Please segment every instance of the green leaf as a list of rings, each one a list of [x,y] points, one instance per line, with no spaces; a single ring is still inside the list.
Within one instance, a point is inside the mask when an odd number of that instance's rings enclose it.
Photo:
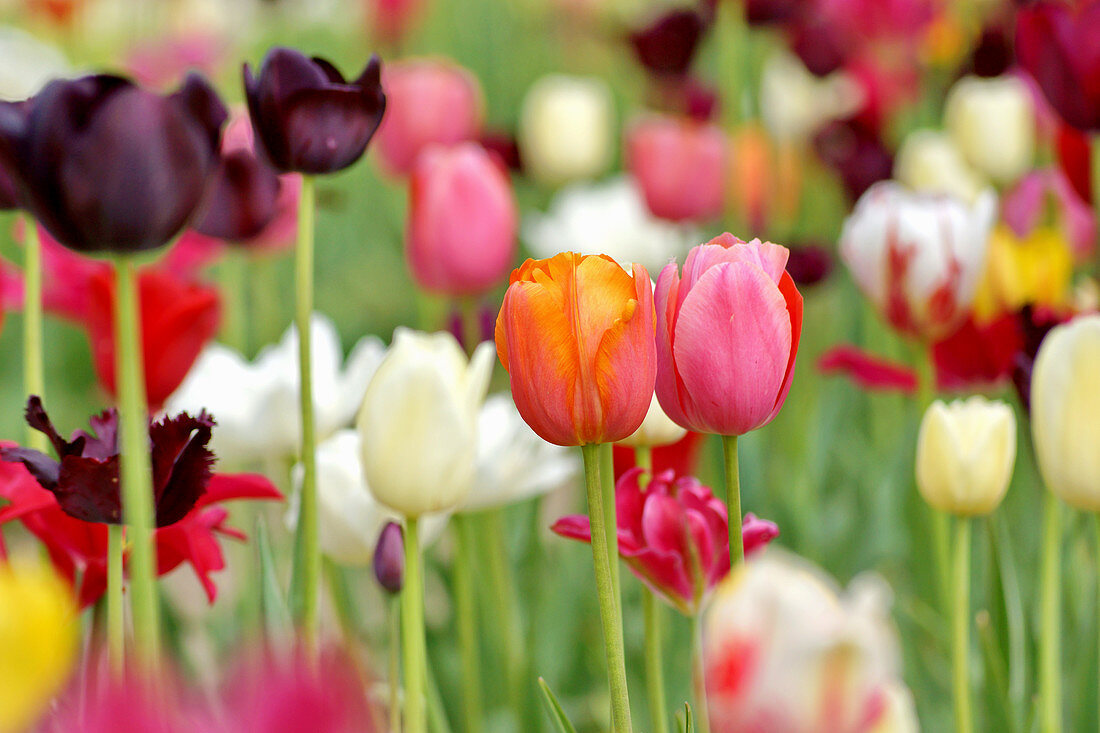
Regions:
[[[679,733],[694,733],[695,730],[692,711],[689,703],[684,702],[684,710],[676,715],[677,729]]]
[[[544,678],[539,677],[538,682],[543,695],[543,699],[548,713],[555,724],[559,733],[576,733],[575,728],[569,720],[556,697],[546,682]]]
[[[260,613],[266,639],[286,638],[292,631],[291,617],[279,585],[266,525],[262,516],[257,519],[256,532],[256,543],[259,559],[261,578]]]

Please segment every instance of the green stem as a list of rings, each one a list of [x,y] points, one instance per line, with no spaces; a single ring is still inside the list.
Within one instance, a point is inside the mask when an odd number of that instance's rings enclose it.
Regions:
[[[42,323],[42,277],[41,244],[36,223],[31,216],[24,216],[25,246],[24,275],[23,349],[24,367],[24,395],[37,395],[44,399],[44,369]],[[46,435],[28,426],[27,431],[27,446],[44,452],[48,446]]]
[[[739,474],[737,436],[722,436],[725,463],[726,495],[728,514],[728,525],[731,569],[731,573],[744,562],[744,556],[742,532],[742,518],[740,496],[740,483]]]
[[[643,592],[643,608],[645,632],[645,665],[647,692],[653,733],[668,733],[668,717],[663,676],[661,607],[654,593],[646,587]]]
[[[1040,730],[1044,733],[1058,733],[1062,730],[1061,709],[1061,618],[1060,573],[1062,529],[1061,507],[1057,498],[1048,490],[1045,501],[1044,534],[1041,571],[1040,640]]]
[[[970,571],[971,520],[968,516],[956,518],[955,539],[953,606],[953,669],[955,724],[956,733],[969,733],[973,730],[969,681]]]
[[[928,507],[927,511],[930,518],[933,550],[936,564],[936,578],[941,604],[942,612],[946,614],[952,604],[951,585],[951,544],[949,518],[947,514]],[[936,397],[935,367],[930,346],[923,342],[917,342],[916,347],[916,355],[918,383],[918,403],[920,419]]]
[[[999,649],[988,611],[981,611],[976,616],[975,621],[978,631],[978,636],[985,661],[986,671],[989,677],[989,682],[1002,709],[1007,728],[1006,733],[1018,733],[1020,728],[1019,717],[1016,713],[1009,695],[1009,681]]]
[[[641,467],[648,472],[652,472],[652,449],[647,446],[635,447],[635,463],[637,467]]]
[[[462,695],[465,730],[471,733],[478,731],[482,724],[482,709],[480,657],[478,641],[476,608],[474,593],[473,569],[475,565],[474,548],[475,539],[469,516],[459,513],[452,519],[457,535],[457,551],[454,568],[456,611],[462,674]]]
[[[358,621],[361,617],[348,583],[344,568],[327,558],[323,558],[323,569],[332,604],[337,616],[345,642],[345,649],[351,649],[357,644],[359,635]]]
[[[301,461],[304,468],[300,500],[300,510],[295,541],[295,563],[292,582],[293,610],[307,651],[316,649],[318,626],[318,598],[321,569],[316,484],[316,445],[312,391],[311,360],[311,331],[310,324],[313,307],[314,203],[314,178],[303,176],[298,221],[298,236],[295,261],[296,279],[295,321],[298,337],[301,437]]]
[[[425,704],[426,658],[426,648],[423,609],[423,581],[421,575],[421,561],[417,518],[407,518],[405,530],[405,557],[406,561],[404,585],[401,595],[402,600],[403,654],[405,693],[405,733],[424,733],[426,729]]]
[[[693,685],[696,705],[694,710],[695,730],[699,733],[710,733],[709,713],[707,701],[701,618],[701,614],[697,613],[692,616],[692,668]]]
[[[125,638],[123,584],[123,525],[108,525],[107,578],[106,600],[108,653],[112,672],[117,676],[121,677],[125,667]]]
[[[592,549],[601,621],[604,639],[612,709],[613,732],[618,733],[628,733],[632,730],[625,668],[625,658],[621,626],[618,615],[618,603],[612,583],[611,565],[606,534],[598,530],[603,524],[604,509],[600,473],[600,444],[588,444],[581,446],[584,467]]]
[[[136,280],[134,266],[129,257],[121,256],[115,260],[117,287],[117,301],[115,313],[116,349],[116,389],[118,396],[123,517],[129,528],[127,536],[131,546],[130,561],[130,589],[135,646],[141,661],[151,669],[155,666],[159,657],[159,638],[158,602],[155,585],[156,551],[153,540],[154,515],[147,407]]]
[[[472,355],[474,351],[481,341],[481,328],[479,319],[477,299],[470,297],[463,297],[458,299],[460,317],[462,344],[468,356]]]
[[[723,116],[728,128],[735,128],[741,123],[746,115],[745,104],[747,100],[746,94],[750,82],[747,55],[748,30],[746,25],[742,2],[726,2],[718,4],[717,36],[719,55]]]
[[[389,726],[391,733],[400,733],[401,725],[400,689],[401,685],[400,670],[400,657],[403,646],[401,639],[401,619],[403,606],[400,595],[390,600],[389,617],[390,627],[389,652]]]
[[[225,315],[221,331],[221,337],[224,342],[247,357],[249,355],[247,339],[247,266],[244,253],[231,249],[225,253],[218,269],[221,293],[224,305],[223,311]]]
[[[622,613],[621,585],[617,533],[617,504],[616,500],[613,455],[613,444],[609,443],[600,444],[600,468],[603,514],[603,524],[611,565],[611,579],[617,606],[617,616],[621,627]]]
[[[522,720],[525,699],[523,688],[524,648],[518,634],[516,601],[513,594],[514,584],[508,559],[509,555],[504,535],[503,515],[501,509],[492,509],[481,514],[482,534],[487,552],[486,561],[488,588],[495,612],[498,633],[494,635],[498,643],[505,681],[511,707],[517,717],[517,721]]]

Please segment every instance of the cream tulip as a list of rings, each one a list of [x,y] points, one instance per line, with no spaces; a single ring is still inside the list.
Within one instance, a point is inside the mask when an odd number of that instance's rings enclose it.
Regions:
[[[925,412],[918,437],[916,464],[917,485],[922,497],[934,508],[957,515],[968,516],[987,514],[993,511],[1003,499],[1012,475],[1016,454],[1016,421],[1013,411],[1006,403],[975,396],[965,400],[957,400],[947,404],[937,399]]]
[[[518,142],[525,169],[537,181],[545,185],[556,186],[575,180],[596,178],[608,168],[612,158],[614,114],[611,92],[605,82],[595,77],[578,77],[554,74],[543,77],[530,88],[523,102],[519,123]]]
[[[938,130],[919,129],[910,133],[904,140],[896,157],[894,169],[895,179],[916,191],[953,196],[969,203],[975,201],[985,187],[985,181],[969,164],[951,137]]]
[[[430,334],[399,328],[394,333],[394,341],[367,388],[357,422],[364,473],[370,492],[378,501],[410,519],[456,507],[465,499],[472,487],[476,469],[478,412],[488,387],[496,352],[491,341],[479,345],[468,363],[455,337],[445,333]]]
[[[661,407],[655,393],[645,418],[639,428],[631,435],[618,444],[638,448],[651,448],[675,443],[686,435],[687,430],[673,422],[665,413]]]
[[[986,79],[969,76],[957,82],[947,96],[944,114],[945,127],[966,159],[977,169],[998,183],[1013,183],[1032,167],[1035,149],[1036,123],[1031,91],[1023,80],[1015,75]]]
[[[1072,506],[1093,512],[1100,511],[1100,372],[1100,315],[1090,315],[1077,318],[1052,330],[1042,342],[1033,369],[1031,387],[1032,433],[1040,470],[1047,487],[1058,497]]]

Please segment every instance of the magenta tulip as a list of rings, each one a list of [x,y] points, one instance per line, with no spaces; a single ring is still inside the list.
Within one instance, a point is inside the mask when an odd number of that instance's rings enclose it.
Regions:
[[[431,148],[420,157],[412,173],[406,255],[413,277],[421,287],[432,292],[453,296],[474,295],[486,291],[504,279],[511,270],[516,255],[517,207],[508,177],[490,155],[476,143],[465,143],[453,148]]]
[[[641,187],[648,207],[655,216],[675,221],[702,221],[715,218],[721,214],[724,200],[728,145],[725,135],[718,125],[690,119],[652,114],[635,122],[627,132],[626,155],[629,169]]]
[[[661,271],[655,290],[658,359],[656,393],[663,409],[673,421],[692,431],[739,436],[769,423],[778,413],[790,388],[802,324],[802,298],[785,268],[789,253],[785,247],[756,240],[746,243],[727,233],[689,251],[681,277],[674,262]]]

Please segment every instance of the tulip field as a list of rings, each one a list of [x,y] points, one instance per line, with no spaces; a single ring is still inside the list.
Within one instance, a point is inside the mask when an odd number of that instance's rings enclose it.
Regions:
[[[146,0],[3,0],[0,20],[0,732],[629,733],[1057,733],[1100,729],[1100,284],[1096,281],[1100,168],[1100,0]]]

